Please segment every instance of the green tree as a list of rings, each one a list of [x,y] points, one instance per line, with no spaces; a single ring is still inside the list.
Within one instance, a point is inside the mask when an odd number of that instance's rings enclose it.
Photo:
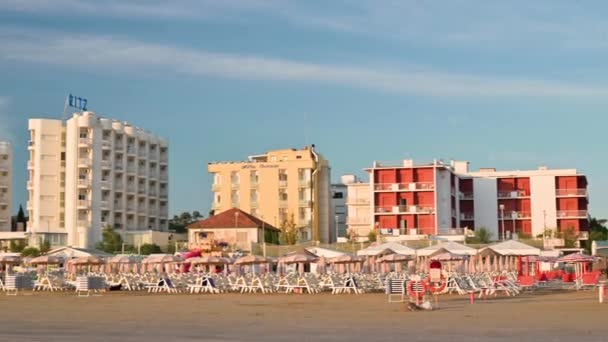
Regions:
[[[299,238],[300,228],[298,228],[295,222],[295,218],[293,213],[284,219],[279,228],[281,237],[281,243],[288,245],[295,245]]]
[[[192,214],[192,220],[195,221],[202,219],[203,217],[199,211],[193,211]]]
[[[24,211],[22,207],[22,205],[20,205],[19,208],[17,215],[16,220],[18,223],[26,223],[27,221],[27,219],[24,213]]]
[[[145,255],[155,254],[158,253],[162,253],[161,247],[155,244],[149,244],[145,243],[147,244],[142,244],[140,247],[140,254]]]
[[[368,233],[368,241],[371,242],[375,242],[377,241],[377,237],[378,235],[376,230],[373,230]]]
[[[171,243],[169,242],[166,249],[167,253],[172,254],[174,254],[176,251],[176,245],[173,243]]]
[[[39,249],[40,253],[42,254],[46,253],[51,250],[51,246],[50,241],[49,241],[46,239],[42,239],[40,240]]]
[[[564,240],[564,247],[568,248],[572,248],[576,247],[576,243],[578,242],[578,235],[573,227],[567,227],[566,229],[561,232],[561,235]]]
[[[11,240],[10,243],[10,251],[13,253],[21,253],[27,246],[26,242],[23,240]]]
[[[480,244],[485,244],[489,243],[492,239],[492,235],[490,231],[485,227],[482,226],[475,229],[473,237],[467,237],[466,240],[467,243]]]
[[[212,209],[211,211],[210,209],[208,216],[210,217],[214,216],[215,212],[216,211]]]
[[[21,255],[24,257],[35,257],[40,256],[41,253],[39,249],[35,247],[25,247],[21,253]]]
[[[104,229],[102,233],[102,241],[98,242],[95,247],[99,250],[103,251],[107,253],[114,253],[122,250],[123,240],[121,235],[113,229],[111,225],[107,225]]]

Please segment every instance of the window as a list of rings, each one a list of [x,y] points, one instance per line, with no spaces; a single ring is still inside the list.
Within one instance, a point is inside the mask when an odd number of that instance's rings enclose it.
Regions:
[[[279,169],[279,181],[285,181],[285,183],[288,179],[288,177],[287,170],[283,169]]]
[[[258,178],[258,174],[257,170],[253,170],[251,171],[250,172],[250,182],[253,184],[257,184],[259,179]]]
[[[284,189],[279,189],[279,200],[282,201],[287,201],[288,199],[288,194],[286,190]]]
[[[237,171],[232,171],[231,174],[231,183],[234,184],[238,184],[239,182],[239,175]]]
[[[335,199],[340,199],[344,198],[343,196],[343,192],[334,192],[332,198]]]

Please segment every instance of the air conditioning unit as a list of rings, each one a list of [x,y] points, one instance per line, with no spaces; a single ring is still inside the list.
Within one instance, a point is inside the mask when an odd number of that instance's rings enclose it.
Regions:
[[[393,236],[399,236],[400,234],[400,230],[398,229],[392,229]]]
[[[409,235],[418,235],[418,229],[416,228],[410,228],[409,231]]]

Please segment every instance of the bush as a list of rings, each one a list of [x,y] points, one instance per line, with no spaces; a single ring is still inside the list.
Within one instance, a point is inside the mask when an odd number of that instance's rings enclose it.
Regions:
[[[102,233],[102,239],[95,247],[99,250],[103,251],[107,253],[113,253],[121,251],[123,242],[122,236],[117,232],[110,226],[106,226]]]
[[[35,247],[27,247],[22,250],[21,255],[24,257],[35,257],[40,256],[41,253],[39,249]]]
[[[369,232],[367,237],[369,242],[376,242],[377,240],[377,232],[374,230],[373,230]]]
[[[518,232],[518,239],[523,240],[528,240],[532,239],[532,234],[520,232],[519,234]]]
[[[45,239],[40,241],[39,249],[41,254],[43,254],[51,250],[51,245],[49,241]]]
[[[26,242],[23,240],[11,240],[10,243],[10,251],[14,253],[21,253],[27,246]]]
[[[145,255],[155,254],[158,253],[162,253],[161,247],[155,244],[142,244],[140,247],[140,254]]]

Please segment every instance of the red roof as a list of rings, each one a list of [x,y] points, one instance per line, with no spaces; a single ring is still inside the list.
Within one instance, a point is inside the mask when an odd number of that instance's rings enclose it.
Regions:
[[[278,231],[280,230],[268,223],[263,221],[252,215],[237,208],[233,208],[202,220],[192,223],[186,227],[188,229],[205,228],[211,229],[224,228],[228,229],[233,228],[263,228]]]

